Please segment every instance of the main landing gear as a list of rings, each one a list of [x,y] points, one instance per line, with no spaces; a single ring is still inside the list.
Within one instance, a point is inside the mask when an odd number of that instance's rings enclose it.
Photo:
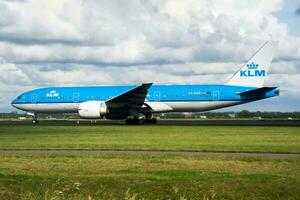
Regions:
[[[140,116],[128,116],[125,121],[126,124],[129,125],[134,125],[149,124],[155,124],[157,123],[157,119],[153,117],[152,116],[147,118],[143,115],[138,115]]]

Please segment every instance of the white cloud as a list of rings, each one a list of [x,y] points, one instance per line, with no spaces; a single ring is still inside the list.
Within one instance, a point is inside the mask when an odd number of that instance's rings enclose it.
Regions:
[[[257,48],[267,40],[279,40],[276,51],[275,62],[267,83],[277,85],[289,89],[295,93],[300,93],[296,90],[299,80],[300,38],[288,35],[287,24],[280,23],[274,14],[283,7],[283,0],[249,1],[194,0],[180,1],[169,0],[125,1],[120,0],[108,1],[84,0],[30,0],[26,1],[0,1],[0,56],[4,61],[0,66],[2,72],[8,75],[0,75],[0,90],[2,94],[2,101],[8,102],[11,97],[5,96],[7,92],[16,95],[23,89],[53,85],[130,84],[143,82],[170,83],[224,83]]]
[[[288,38],[286,24],[280,24],[272,14],[283,6],[280,0],[274,1],[241,2],[231,1],[196,1],[192,0],[186,1],[148,1],[144,2],[136,1],[100,1],[88,0],[84,1],[64,0],[43,1],[33,0],[26,3],[1,3],[2,7],[6,7],[6,12],[1,13],[3,19],[17,18],[13,22],[0,29],[0,38],[7,43],[5,48],[17,49],[20,51],[12,51],[13,56],[3,55],[5,59],[13,62],[36,61],[62,61],[64,57],[79,62],[84,61],[108,63],[124,63],[131,64],[143,62],[185,62],[209,60],[236,59],[248,57],[252,49],[266,40],[273,39],[283,40],[282,47],[291,42],[288,49],[294,50],[300,42],[294,43],[295,38]],[[24,57],[29,47],[31,51],[29,56]],[[299,51],[295,56],[299,60]],[[92,56],[94,51],[98,56]],[[41,58],[40,51],[44,52]]]

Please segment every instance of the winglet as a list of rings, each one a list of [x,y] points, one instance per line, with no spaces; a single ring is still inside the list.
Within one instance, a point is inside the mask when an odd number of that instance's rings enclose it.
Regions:
[[[153,83],[144,83],[140,86],[147,88],[145,89],[149,89],[151,87]]]
[[[256,87],[262,87],[265,79],[269,70],[270,66],[273,56],[273,42],[268,41],[251,57],[247,63],[243,65],[240,69],[226,84],[227,85],[245,86]]]

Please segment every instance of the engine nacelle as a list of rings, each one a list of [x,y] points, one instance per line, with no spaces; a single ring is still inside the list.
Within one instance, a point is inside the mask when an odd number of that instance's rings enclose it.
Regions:
[[[78,112],[80,117],[82,118],[89,119],[94,119],[101,118],[106,115],[107,111],[107,107],[105,103],[106,102],[100,101],[88,101],[86,102],[80,103],[79,106]]]

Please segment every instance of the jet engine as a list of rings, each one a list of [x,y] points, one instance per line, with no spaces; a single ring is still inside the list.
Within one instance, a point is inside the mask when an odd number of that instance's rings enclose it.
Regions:
[[[80,117],[82,118],[89,119],[94,119],[101,118],[107,114],[107,107],[105,103],[106,102],[100,101],[89,101],[81,103],[80,102],[78,112]]]

